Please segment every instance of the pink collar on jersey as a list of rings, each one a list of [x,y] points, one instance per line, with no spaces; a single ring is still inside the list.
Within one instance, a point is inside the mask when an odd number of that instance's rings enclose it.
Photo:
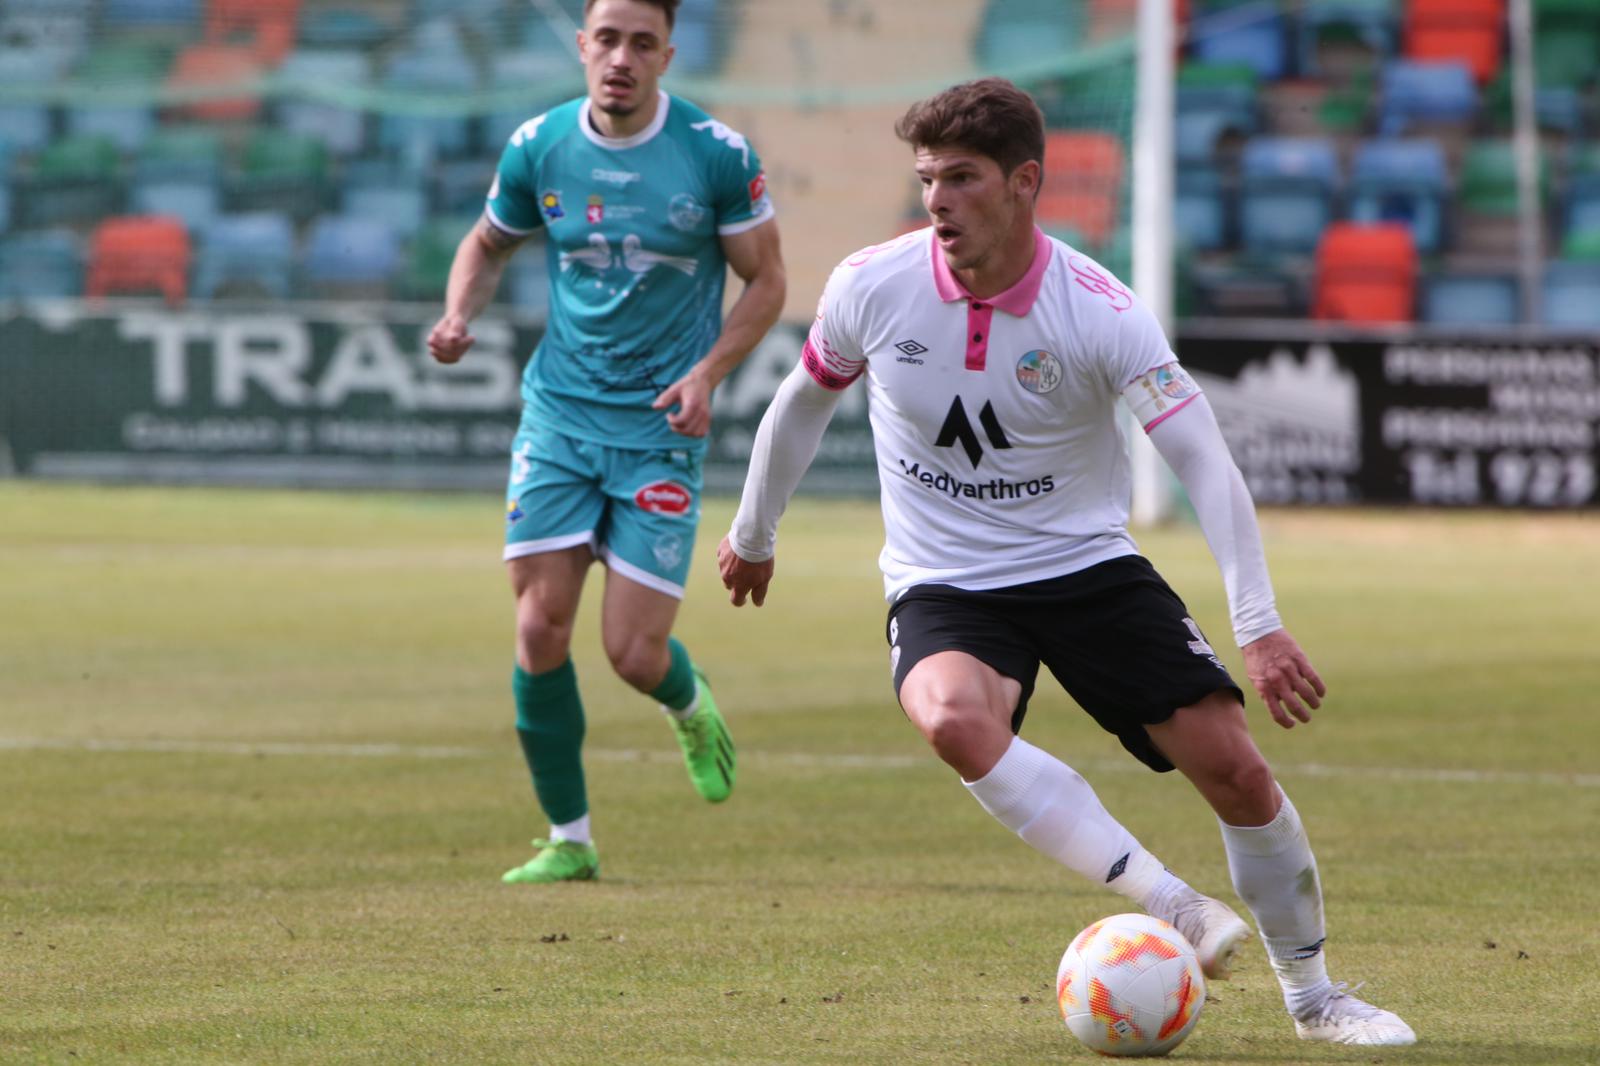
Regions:
[[[972,300],[991,305],[1017,317],[1028,314],[1036,300],[1052,255],[1052,241],[1036,226],[1034,232],[1034,258],[1027,272],[1008,289],[992,297],[981,299],[972,296],[954,275],[938,244],[936,233],[930,235],[934,280],[938,294],[943,301]]]
[[[998,308],[1016,317],[1022,317],[1029,313],[1036,300],[1052,255],[1052,241],[1036,226],[1034,230],[1035,246],[1034,258],[1027,272],[1008,289],[992,297],[983,299],[972,296],[954,275],[938,245],[936,233],[930,235],[932,264],[936,291],[944,302],[968,301],[968,310],[965,337],[965,369],[982,372],[985,368],[993,311]]]

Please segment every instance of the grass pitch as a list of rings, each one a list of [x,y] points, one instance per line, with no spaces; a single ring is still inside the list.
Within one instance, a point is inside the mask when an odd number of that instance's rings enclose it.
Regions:
[[[588,770],[604,879],[592,884],[508,888],[497,880],[542,829],[510,727],[510,603],[498,561],[499,513],[494,499],[104,489],[0,484],[0,1060],[9,1063],[1022,1063],[1099,1060],[1063,1032],[1052,997],[1055,965],[1071,934],[1124,901],[1051,865],[986,817],[903,721],[889,690],[872,505],[798,500],[784,526],[777,581],[763,610],[728,608],[710,559],[730,506],[710,506],[679,633],[710,673],[741,750],[740,784],[729,804],[708,808],[693,795],[661,716],[605,670],[591,592],[575,650],[589,715]],[[1418,1047],[1375,1052],[1297,1042],[1259,948],[1212,995],[1198,1029],[1174,1058],[1199,1063],[1591,1064],[1600,1061],[1600,865],[1600,668],[1593,608],[1600,525],[1591,517],[1300,512],[1263,517],[1281,608],[1333,691],[1314,724],[1285,733],[1252,705],[1257,735],[1308,823],[1326,885],[1331,971],[1414,1025]],[[1110,808],[1161,858],[1201,889],[1232,899],[1214,820],[1183,781],[1139,769],[1050,683],[1041,682],[1026,734],[1086,772]],[[1230,642],[1219,578],[1196,531],[1176,527],[1139,540],[1222,648]]]

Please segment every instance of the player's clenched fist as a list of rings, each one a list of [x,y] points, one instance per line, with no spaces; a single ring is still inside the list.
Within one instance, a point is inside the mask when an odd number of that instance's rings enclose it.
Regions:
[[[453,364],[459,361],[475,342],[475,338],[468,332],[467,324],[461,316],[447,313],[430,331],[427,341],[429,352],[435,360],[443,364]]]

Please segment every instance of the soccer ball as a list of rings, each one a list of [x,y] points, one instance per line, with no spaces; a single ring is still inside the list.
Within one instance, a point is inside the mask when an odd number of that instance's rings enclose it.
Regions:
[[[1192,946],[1171,924],[1144,914],[1125,913],[1103,918],[1086,927],[1072,941],[1063,956],[1057,974],[1057,998],[1067,1029],[1090,1049],[1108,1056],[1164,1056],[1181,1043],[1196,1026],[1205,1000],[1204,978]]]

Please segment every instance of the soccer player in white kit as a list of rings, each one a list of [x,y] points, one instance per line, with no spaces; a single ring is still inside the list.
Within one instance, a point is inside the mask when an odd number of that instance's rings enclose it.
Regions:
[[[1234,630],[1251,681],[1278,725],[1309,721],[1326,689],[1276,611],[1251,498],[1203,393],[1177,362],[1155,318],[1128,289],[1087,256],[1037,230],[1032,215],[1043,163],[1043,118],[1031,98],[1006,80],[992,78],[959,85],[909,109],[895,130],[912,148],[932,226],[849,256],[830,277],[797,369],[784,381],[760,424],[738,514],[717,555],[733,604],[763,604],[772,575],[778,520],[813,457],[842,389],[866,377],[886,536],[880,560],[890,604],[887,631],[896,695],[910,720],[988,812],[1035,848],[1175,925],[1193,943],[1207,976],[1225,977],[1250,928],[1225,904],[1202,895],[1169,871],[1106,811],[1087,782],[1066,764],[1018,736],[1040,663],[1135,756],[1156,771],[1181,770],[1219,818],[1233,886],[1254,916],[1298,1034],[1304,1039],[1363,1045],[1411,1044],[1416,1036],[1400,1017],[1358,999],[1326,974],[1322,896],[1315,862],[1300,819],[1249,734],[1241,693],[1179,598],[1143,558],[1126,529],[1131,480],[1115,402],[1123,397],[1188,492],[1225,584]]]

